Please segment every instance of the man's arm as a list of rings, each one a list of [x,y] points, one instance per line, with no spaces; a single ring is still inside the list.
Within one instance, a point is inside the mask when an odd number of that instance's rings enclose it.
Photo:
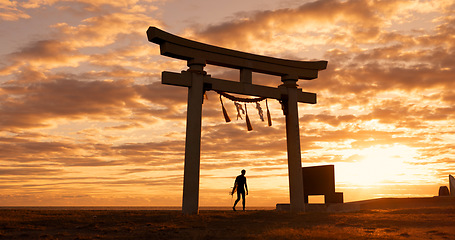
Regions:
[[[245,183],[246,195],[248,195],[248,191],[247,182],[245,178]]]
[[[233,195],[237,187],[237,178],[234,183],[234,184],[231,195]]]

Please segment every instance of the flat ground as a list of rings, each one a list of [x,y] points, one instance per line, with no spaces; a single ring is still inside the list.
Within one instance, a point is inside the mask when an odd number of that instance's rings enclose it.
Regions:
[[[455,239],[455,207],[434,207],[430,208],[375,210],[364,210],[348,213],[310,213],[292,214],[287,212],[267,211],[248,211],[244,212],[222,211],[201,211],[199,215],[184,215],[179,211],[119,210],[44,210],[4,209],[0,210],[0,239]]]

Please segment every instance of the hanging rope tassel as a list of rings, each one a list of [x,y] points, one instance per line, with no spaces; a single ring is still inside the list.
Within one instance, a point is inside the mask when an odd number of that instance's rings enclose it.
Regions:
[[[268,105],[267,98],[266,101],[267,115],[268,122],[268,126],[272,126],[272,121],[271,116]]]
[[[264,122],[264,119],[262,107],[261,107],[259,102],[256,102],[256,108],[258,111],[259,116],[262,122],[263,120]]]
[[[222,107],[223,114],[225,118],[226,122],[230,122],[231,120],[228,115],[223,103],[222,98],[222,96],[234,102],[235,108],[236,106],[237,116],[237,121],[239,118],[243,120],[242,115],[245,114],[246,122],[248,131],[254,130],[253,129],[251,123],[251,122],[247,113],[247,107],[246,103],[254,103],[256,104],[256,108],[258,111],[259,116],[262,121],[264,121],[264,117],[263,110],[259,102],[265,99],[266,100],[267,116],[268,121],[268,126],[272,126],[272,121],[270,111],[268,105],[267,98],[265,97],[251,98],[246,98],[236,97],[229,94],[225,92],[215,90],[219,95],[220,93],[220,99]],[[244,105],[245,109],[243,109],[243,105]]]
[[[246,122],[248,131],[252,131],[253,129],[249,118],[248,115],[246,103],[245,104],[245,110]]]
[[[231,120],[225,108],[222,100],[222,96],[220,94],[220,100],[222,108],[223,115],[225,119],[226,122],[231,122]]]
[[[236,102],[234,102],[235,108],[236,106],[237,114],[237,121],[239,118],[243,120],[241,113],[242,111],[243,115],[245,113],[242,107],[242,105]]]

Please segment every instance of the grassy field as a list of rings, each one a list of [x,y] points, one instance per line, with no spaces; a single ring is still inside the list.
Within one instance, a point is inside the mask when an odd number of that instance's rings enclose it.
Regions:
[[[373,210],[365,210],[349,213],[311,213],[291,214],[287,212],[267,211],[248,211],[244,212],[222,211],[201,211],[199,215],[184,215],[179,211],[119,210],[44,210],[4,209],[0,210],[0,239],[455,239],[455,207],[435,207],[433,208],[405,209]]]

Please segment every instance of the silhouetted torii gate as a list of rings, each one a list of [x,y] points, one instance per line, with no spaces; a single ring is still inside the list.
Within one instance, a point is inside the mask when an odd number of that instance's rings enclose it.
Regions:
[[[205,44],[173,35],[154,27],[149,27],[147,34],[149,41],[160,45],[160,50],[162,55],[187,61],[189,69],[180,73],[162,71],[162,83],[171,85],[184,86],[188,88],[187,118],[184,169],[184,178],[182,212],[188,214],[198,214],[201,132],[203,95],[206,90],[211,90],[276,99],[281,101],[286,120],[286,128],[290,201],[291,212],[300,212],[305,210],[301,160],[298,109],[298,102],[316,104],[316,93],[302,92],[296,83],[300,79],[311,80],[317,78],[318,71],[326,69],[327,61],[295,61],[275,58],[246,53]],[[240,70],[240,82],[231,81],[213,78],[204,71],[206,64],[232,68]],[[252,84],[252,72],[254,72],[280,76],[283,84],[276,88]]]

